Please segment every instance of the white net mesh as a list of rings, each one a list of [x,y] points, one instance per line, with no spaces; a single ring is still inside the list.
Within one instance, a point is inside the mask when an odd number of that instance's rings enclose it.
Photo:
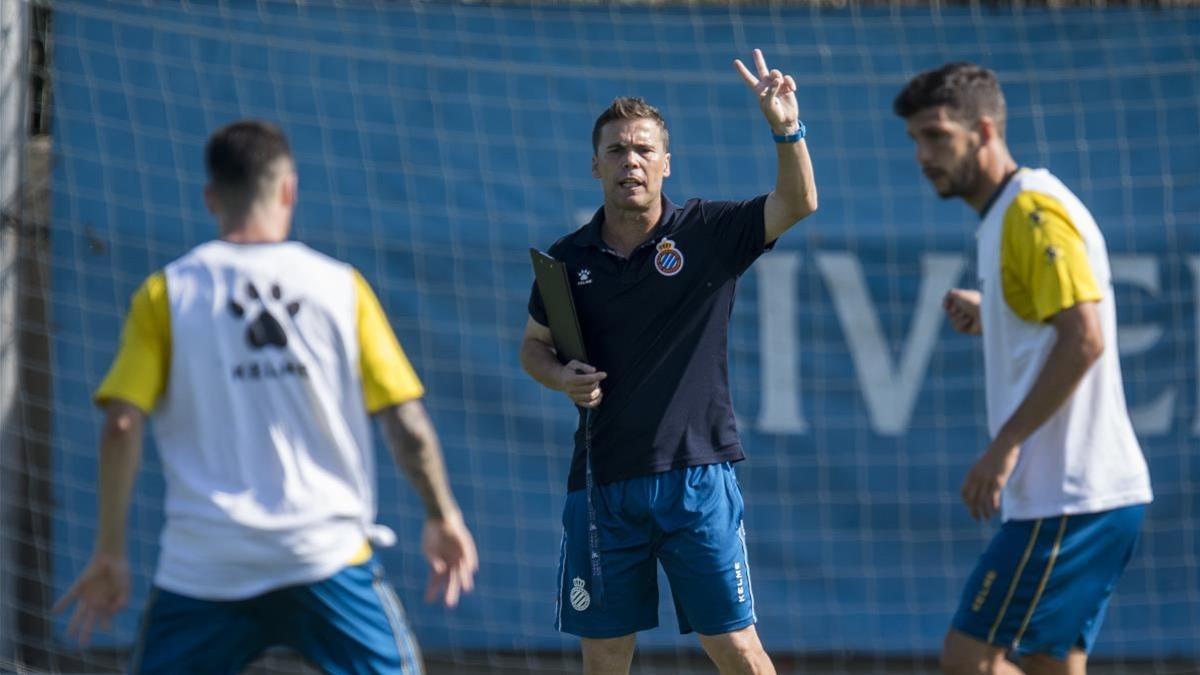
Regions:
[[[130,295],[144,277],[215,233],[202,201],[202,143],[213,129],[240,116],[270,118],[288,133],[298,160],[301,194],[294,237],[356,265],[376,288],[403,345],[426,384],[456,490],[483,556],[478,590],[453,612],[421,603],[426,568],[417,547],[421,510],[381,448],[381,520],[397,529],[401,544],[381,554],[434,672],[578,672],[575,641],[553,632],[559,521],[575,417],[566,401],[523,376],[516,358],[531,277],[526,250],[547,245],[589,217],[600,197],[589,170],[591,122],[615,95],[641,95],[660,108],[670,124],[674,172],[665,189],[672,198],[747,198],[774,185],[774,151],[759,112],[729,63],[756,47],[796,79],[821,193],[821,212],[798,226],[743,279],[731,341],[734,399],[750,460],[740,465],[760,635],[784,672],[930,672],[966,575],[993,530],[973,524],[956,500],[960,478],[985,443],[980,346],[947,330],[936,302],[945,288],[973,280],[974,216],[958,202],[939,202],[917,170],[890,100],[913,73],[949,60],[976,60],[998,71],[1009,101],[1009,142],[1020,163],[1051,168],[1093,210],[1113,253],[1127,392],[1155,481],[1156,496],[1139,550],[1118,589],[1094,659],[1109,673],[1191,673],[1200,668],[1200,545],[1196,537],[1200,470],[1190,453],[1200,432],[1200,311],[1194,301],[1200,273],[1200,10],[1185,8],[1046,9],[859,7],[841,8],[327,2],[209,1],[174,4],[77,0],[52,4],[53,148],[52,212],[46,273],[28,292],[48,306],[53,323],[22,319],[32,341],[53,350],[45,380],[23,379],[19,450],[4,454],[6,524],[0,536],[11,558],[0,614],[12,662],[52,672],[106,671],[124,662],[150,582],[162,518],[162,481],[152,452],[139,481],[130,525],[135,597],[94,649],[78,651],[47,607],[86,563],[94,534],[97,413],[88,400],[111,360]],[[639,636],[638,672],[709,672],[694,636],[679,637],[664,584],[660,629]],[[262,669],[292,671],[295,663],[275,656]]]

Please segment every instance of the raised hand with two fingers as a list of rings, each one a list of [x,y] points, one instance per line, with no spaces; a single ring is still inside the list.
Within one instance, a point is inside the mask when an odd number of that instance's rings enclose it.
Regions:
[[[794,134],[799,128],[799,110],[795,93],[797,89],[794,79],[778,70],[768,68],[761,49],[755,49],[753,53],[757,76],[739,59],[734,59],[734,65],[747,85],[755,93],[764,116],[775,133],[781,135]]]

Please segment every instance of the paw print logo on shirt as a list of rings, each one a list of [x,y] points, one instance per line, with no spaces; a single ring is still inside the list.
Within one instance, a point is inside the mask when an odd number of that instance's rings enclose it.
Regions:
[[[282,288],[276,283],[271,285],[268,292],[269,298],[263,296],[252,282],[246,282],[243,301],[238,301],[236,289],[228,304],[228,309],[236,317],[243,319],[249,318],[246,330],[246,340],[252,349],[260,350],[270,346],[282,348],[287,346],[288,338],[283,326],[272,311],[271,305],[281,307],[288,317],[295,317],[301,306],[298,300],[284,302]],[[258,306],[256,313],[255,302]]]

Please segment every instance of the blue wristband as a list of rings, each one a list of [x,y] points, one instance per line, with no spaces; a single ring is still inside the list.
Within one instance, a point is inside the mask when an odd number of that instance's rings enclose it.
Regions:
[[[798,130],[793,133],[784,135],[772,134],[773,138],[776,143],[795,143],[805,138],[806,134],[806,125],[800,120]]]

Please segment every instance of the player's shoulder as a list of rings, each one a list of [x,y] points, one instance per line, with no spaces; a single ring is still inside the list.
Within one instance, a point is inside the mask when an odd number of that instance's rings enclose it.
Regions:
[[[342,273],[357,274],[356,268],[349,263],[323,252],[316,250],[301,242],[295,241],[289,241],[287,249],[288,253],[314,266],[325,267]]]
[[[1048,218],[1057,218],[1064,221],[1070,222],[1071,218],[1062,200],[1052,194],[1033,190],[1023,190],[1013,196],[1005,211],[1005,224],[1014,225],[1019,224],[1036,227],[1044,224]]]
[[[166,307],[168,301],[166,275],[162,268],[151,273],[143,279],[130,298],[129,312],[136,314],[140,314],[148,312],[158,313],[162,307]]]
[[[313,297],[325,297],[336,303],[341,301],[348,292],[359,298],[366,292],[373,292],[371,285],[360,271],[351,264],[335,257],[314,249],[301,242],[291,241],[281,250],[282,264],[297,287],[297,291]]]
[[[167,293],[167,286],[165,270],[161,269],[154,271],[145,278],[139,287],[137,294],[144,295],[146,299],[152,302],[157,302],[165,300]]]
[[[1071,193],[1068,187],[1056,176],[1046,168],[1033,168],[1021,167],[1012,178],[1012,183],[1022,191],[1029,190],[1051,193]]]
[[[1010,191],[1012,197],[1007,209],[1015,208],[1027,213],[1038,209],[1052,206],[1064,212],[1071,210],[1076,206],[1082,207],[1076,195],[1057,177],[1045,169],[1021,169],[1013,178],[1014,190]]]
[[[1010,227],[1018,225],[1033,227],[1040,227],[1050,219],[1074,225],[1079,218],[1082,207],[1073,193],[1056,177],[1046,169],[1022,169],[1013,178],[1013,189],[1009,191],[1011,197],[1003,209],[1005,224]]]

